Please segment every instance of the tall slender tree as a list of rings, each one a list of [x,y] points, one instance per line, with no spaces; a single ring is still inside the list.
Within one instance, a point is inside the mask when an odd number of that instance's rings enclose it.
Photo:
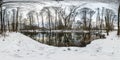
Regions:
[[[16,33],[18,30],[18,23],[19,11],[19,7],[17,7],[16,18]]]
[[[13,9],[12,12],[13,12],[13,16],[12,27],[12,31],[15,31],[15,9]]]
[[[0,16],[1,28],[1,34],[2,32],[2,0],[0,0]]]
[[[103,27],[104,25],[103,21],[104,23],[104,9],[106,8],[102,7],[101,17],[100,28],[101,29],[100,33],[102,33]]]
[[[98,30],[99,33],[100,31],[101,28],[100,27],[100,21],[101,23],[100,16],[100,8],[97,8],[97,12],[96,23],[96,27]]]
[[[120,35],[120,5],[119,3],[118,14],[118,30],[117,35]]]

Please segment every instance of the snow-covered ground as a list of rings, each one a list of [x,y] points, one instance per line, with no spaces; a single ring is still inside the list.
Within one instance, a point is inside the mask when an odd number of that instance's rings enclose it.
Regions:
[[[86,47],[80,48],[82,47],[58,47],[50,46],[43,44],[40,43],[20,33],[14,33],[16,32],[9,33],[8,32],[6,37],[0,36],[0,60],[120,60],[120,38],[116,35],[116,31],[113,32],[111,32],[109,36],[108,35],[106,39],[99,39],[94,41]]]

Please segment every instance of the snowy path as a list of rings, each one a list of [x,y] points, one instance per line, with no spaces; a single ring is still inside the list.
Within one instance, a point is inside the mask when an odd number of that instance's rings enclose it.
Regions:
[[[120,38],[117,37],[116,32],[116,31],[110,33],[110,36],[106,36],[108,37],[105,39],[101,39],[93,41],[91,44],[86,47],[82,48],[78,47],[55,47],[42,44],[35,41],[28,37],[23,35],[24,34],[18,33],[9,33],[7,34],[8,36],[4,38],[5,37],[0,36],[0,60],[120,60]]]

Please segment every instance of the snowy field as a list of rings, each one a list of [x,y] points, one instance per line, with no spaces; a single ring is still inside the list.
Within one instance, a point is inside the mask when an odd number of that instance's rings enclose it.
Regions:
[[[16,32],[11,33],[7,33],[7,36],[6,37],[0,36],[0,60],[120,60],[120,37],[117,37],[116,32],[116,31],[110,33],[110,36],[106,36],[108,37],[105,39],[101,39],[93,41],[93,42],[86,47],[80,48],[82,47],[56,47],[50,46],[43,44],[39,43],[36,41],[20,33],[14,33]]]

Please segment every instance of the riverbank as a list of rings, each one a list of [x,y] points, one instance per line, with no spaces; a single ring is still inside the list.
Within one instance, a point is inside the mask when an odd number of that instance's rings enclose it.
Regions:
[[[43,44],[40,43],[20,33],[14,33],[16,32],[8,33],[7,33],[6,37],[0,36],[0,59],[3,60],[81,60],[79,59],[86,60],[120,60],[119,55],[120,57],[120,38],[116,35],[116,31],[110,32],[110,35],[105,37],[107,38],[105,39],[101,39],[95,40],[90,44],[85,47],[82,48],[78,47],[58,47],[50,46]]]

